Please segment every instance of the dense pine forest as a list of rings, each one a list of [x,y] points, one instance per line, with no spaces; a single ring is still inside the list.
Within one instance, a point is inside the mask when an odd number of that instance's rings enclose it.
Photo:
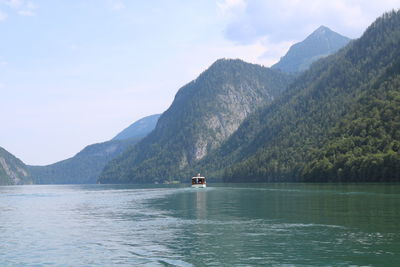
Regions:
[[[393,11],[384,15],[371,25],[360,39],[355,41],[335,55],[316,63],[312,68],[297,79],[283,97],[248,121],[225,146],[235,146],[234,154],[243,154],[233,159],[242,159],[225,169],[223,176],[224,181],[312,181],[317,182],[336,181],[345,182],[366,181],[370,182],[383,181],[399,181],[400,155],[399,145],[400,137],[400,48],[400,12]],[[257,132],[256,137],[243,147],[244,139],[248,137],[249,130]],[[250,154],[257,149],[255,155]]]

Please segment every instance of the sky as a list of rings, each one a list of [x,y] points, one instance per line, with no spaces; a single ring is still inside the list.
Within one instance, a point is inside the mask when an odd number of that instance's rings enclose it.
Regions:
[[[324,25],[341,34],[353,38],[358,38],[371,23],[383,13],[400,7],[400,0],[285,0],[155,0],[151,1],[117,0],[0,0],[0,126],[0,145],[26,163],[32,165],[46,165],[72,156],[89,144],[107,141],[135,121],[145,116],[163,112],[169,107],[178,89],[192,80],[219,58],[237,58],[269,67],[285,54],[291,45],[302,40],[319,26]]]

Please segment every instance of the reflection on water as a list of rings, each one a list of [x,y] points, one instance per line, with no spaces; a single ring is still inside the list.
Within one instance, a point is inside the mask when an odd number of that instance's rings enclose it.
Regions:
[[[374,266],[394,266],[400,263],[400,230],[398,223],[400,216],[400,185],[360,185],[278,184],[256,185],[239,184],[235,185],[223,185],[199,189],[182,186],[93,185],[87,186],[34,186],[0,187],[0,266],[39,266],[43,265],[70,266],[108,266],[113,265],[130,266],[134,265],[187,266],[211,265],[215,266],[250,265],[259,265]]]
[[[201,188],[200,191],[195,192],[196,199],[195,203],[196,217],[197,220],[203,220],[207,218],[207,210],[206,203],[207,199],[206,198],[207,196],[204,188]],[[199,190],[198,188],[197,190]]]

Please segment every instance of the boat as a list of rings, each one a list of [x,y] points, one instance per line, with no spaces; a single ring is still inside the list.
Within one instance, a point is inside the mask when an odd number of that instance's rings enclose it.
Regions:
[[[192,177],[192,188],[205,188],[206,186],[206,178],[201,176],[200,173],[196,176]]]

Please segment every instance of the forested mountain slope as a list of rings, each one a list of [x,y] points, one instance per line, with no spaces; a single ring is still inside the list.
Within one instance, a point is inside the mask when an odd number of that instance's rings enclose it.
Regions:
[[[247,63],[240,60],[227,60],[223,59],[217,61],[196,79],[183,87],[178,91],[172,104],[168,110],[162,114],[154,131],[134,147],[128,150],[105,167],[100,179],[100,183],[127,183],[160,182],[177,179],[177,173],[200,160],[211,151],[215,149],[233,133],[250,113],[272,101],[285,90],[287,86],[292,80],[292,76],[276,70],[272,70],[261,66]]]
[[[127,149],[131,145],[133,145],[138,142],[141,138],[131,138],[133,139],[108,141],[107,142],[90,145],[86,147],[76,155],[70,158],[50,165],[42,166],[28,166],[30,176],[35,184],[87,184],[96,183],[97,180],[101,172],[106,164]]]
[[[223,177],[225,181],[399,181],[400,153],[399,149],[400,133],[399,117],[400,109],[399,101],[400,51],[400,12],[393,11],[382,16],[371,25],[360,39],[354,41],[336,54],[320,61],[299,77],[282,96],[264,109],[250,116],[232,136],[216,151],[203,160],[197,167],[207,170],[208,174],[217,177]]]
[[[4,149],[0,147],[0,185],[11,185],[30,184],[33,182],[29,179],[26,165],[20,160]]]

